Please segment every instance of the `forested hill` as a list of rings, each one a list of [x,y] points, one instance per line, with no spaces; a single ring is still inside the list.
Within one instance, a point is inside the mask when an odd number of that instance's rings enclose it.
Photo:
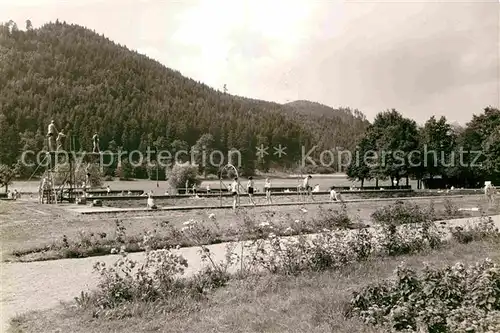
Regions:
[[[285,106],[292,110],[302,114],[319,116],[336,117],[342,118],[343,121],[349,121],[353,119],[365,119],[365,115],[358,110],[351,111],[353,110],[343,108],[337,109],[321,104],[321,103],[304,100],[299,100],[287,103],[286,102]]]
[[[369,123],[364,114],[357,109],[343,108],[335,109],[325,105],[316,102],[301,100],[296,101],[284,104],[284,109],[288,112],[294,115],[294,118],[299,119],[302,124],[315,135],[315,139],[319,146],[326,149],[336,148],[353,149],[353,144],[358,141],[367,128]]]
[[[361,136],[368,123],[362,114],[348,110],[338,111],[339,116],[310,114],[291,112],[290,106],[229,95],[188,78],[145,56],[129,50],[86,28],[55,21],[36,29],[19,30],[11,24],[0,25],[0,128],[1,134],[0,163],[7,164],[15,163],[23,149],[42,150],[46,128],[51,119],[55,119],[57,128],[77,137],[82,149],[90,151],[93,132],[99,132],[102,149],[106,149],[111,141],[125,150],[144,149],[155,144],[162,149],[169,149],[174,141],[191,147],[206,132],[214,137],[214,148],[224,151],[234,147],[241,150],[250,167],[255,156],[255,147],[262,144],[287,146],[287,154],[279,159],[271,153],[261,167],[278,166],[292,167],[300,158],[302,145],[311,146],[319,143],[325,147],[343,146],[351,149],[355,138]]]

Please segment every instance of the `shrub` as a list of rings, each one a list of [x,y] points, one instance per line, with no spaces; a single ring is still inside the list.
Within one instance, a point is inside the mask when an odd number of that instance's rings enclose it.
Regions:
[[[221,230],[217,222],[213,223],[216,228],[210,228],[205,221],[197,221],[191,218],[191,220],[184,222],[181,231],[186,240],[190,240],[195,244],[201,246],[208,244],[220,243],[222,235]]]
[[[174,250],[168,249],[153,251],[152,248],[155,244],[154,233],[145,233],[141,246],[146,252],[144,264],[130,259],[122,246],[120,251],[121,257],[113,265],[108,267],[104,262],[95,263],[94,269],[101,276],[97,291],[91,295],[82,293],[76,300],[79,307],[87,307],[91,306],[95,309],[105,310],[106,317],[119,317],[123,315],[116,309],[123,309],[125,304],[132,304],[132,302],[144,302],[148,303],[161,302],[162,306],[172,310],[183,304],[182,300],[191,297],[199,298],[211,290],[225,286],[231,277],[228,270],[235,263],[238,258],[234,253],[234,244],[228,245],[226,249],[226,259],[217,263],[213,258],[208,247],[202,245],[200,252],[202,262],[208,264],[190,279],[182,278],[183,273],[188,266],[187,260],[182,256],[174,253]]]
[[[447,321],[447,326],[450,332],[462,333],[477,332],[479,333],[500,332],[500,311],[496,310],[492,311],[487,311],[474,307],[465,307],[467,306],[450,311]]]
[[[313,220],[314,227],[323,229],[324,228],[332,230],[338,228],[347,229],[352,227],[352,221],[348,213],[346,204],[342,203],[339,210],[331,208],[326,209],[322,206],[319,207],[319,216]]]
[[[355,255],[357,260],[361,261],[365,260],[369,258],[373,252],[375,248],[375,244],[373,242],[373,237],[371,233],[366,229],[360,229],[356,234],[355,238],[348,241],[348,246],[351,248]]]
[[[447,197],[444,202],[444,212],[446,217],[453,218],[460,217],[463,215],[459,210],[459,209],[455,203],[449,199]]]
[[[192,165],[187,165],[175,164],[172,169],[170,173],[168,181],[170,186],[175,189],[185,187],[186,181],[188,181],[190,185],[194,184],[198,185],[201,183],[199,179],[197,179],[197,167]]]
[[[195,274],[191,282],[191,288],[194,288],[198,293],[203,294],[211,290],[226,286],[231,277],[229,271],[230,267],[236,264],[240,258],[234,252],[236,244],[228,244],[226,247],[226,255],[224,261],[216,262],[212,257],[209,248],[205,246],[201,246],[200,252],[202,263],[208,263],[199,273]]]
[[[460,263],[439,269],[426,266],[419,275],[413,270],[402,265],[397,268],[392,279],[369,285],[354,293],[349,303],[347,316],[355,315],[361,317],[366,323],[374,325],[383,325],[394,331],[410,331],[423,330],[430,333],[445,332],[494,332],[500,323],[498,313],[500,309],[500,267],[488,260],[466,268]]]
[[[399,200],[394,203],[377,209],[371,216],[374,221],[380,224],[395,225],[399,225],[413,223],[421,223],[435,220],[435,215],[434,208],[432,204],[426,209],[421,208],[419,205],[409,202],[404,202]]]
[[[391,256],[409,254],[421,251],[427,248],[435,249],[441,245],[442,234],[432,222],[426,222],[417,225],[413,224],[403,225],[398,227],[393,224],[384,225],[380,226],[376,235],[376,243],[382,253]]]
[[[187,261],[181,256],[175,254],[168,250],[161,251],[150,251],[146,252],[145,261],[142,265],[135,261],[130,259],[124,251],[122,251],[122,257],[109,268],[104,262],[99,262],[94,265],[94,268],[100,276],[101,280],[98,286],[98,291],[95,297],[96,306],[103,309],[112,308],[124,302],[133,301],[154,301],[161,298],[166,299],[173,293],[182,288],[182,282],[178,276],[183,274],[184,270],[187,266]]]
[[[382,227],[371,233],[367,228],[347,233],[333,232],[329,229],[325,229],[313,238],[302,235],[294,238],[281,238],[270,232],[267,240],[256,240],[249,246],[253,248],[246,257],[250,265],[277,274],[293,275],[303,271],[319,271],[329,269],[337,269],[343,265],[368,259],[371,255],[399,255],[413,253],[427,249],[435,248],[441,245],[441,233],[430,223],[419,225],[412,225],[402,226],[398,228],[392,225]]]
[[[451,234],[453,239],[463,244],[483,239],[489,239],[500,238],[500,234],[499,231],[491,217],[487,216],[482,216],[478,222],[473,222],[465,227],[458,226],[450,229]]]

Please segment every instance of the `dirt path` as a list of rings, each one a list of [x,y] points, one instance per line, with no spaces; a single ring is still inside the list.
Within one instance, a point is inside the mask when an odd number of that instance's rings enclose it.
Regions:
[[[1,300],[2,328],[6,328],[10,319],[15,315],[34,310],[42,310],[57,306],[62,301],[70,301],[82,291],[95,288],[98,280],[91,269],[96,262],[101,261],[111,264],[118,258],[114,256],[95,257],[80,259],[68,259],[52,261],[25,263],[0,263],[2,290]],[[185,275],[190,275],[198,271],[202,266],[198,252],[199,248],[184,248],[177,251],[188,260],[189,266]],[[216,260],[223,260],[227,249],[225,244],[210,245],[209,247]],[[465,225],[470,222],[472,218],[466,218],[447,221],[446,226],[452,226]],[[144,253],[129,254],[131,259],[140,260],[144,259]],[[492,217],[496,225],[500,228],[500,214]]]

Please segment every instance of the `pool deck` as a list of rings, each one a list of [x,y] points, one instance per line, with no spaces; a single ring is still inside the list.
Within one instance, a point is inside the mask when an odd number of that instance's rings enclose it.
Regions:
[[[72,212],[84,215],[97,214],[107,214],[133,212],[148,212],[148,213],[164,211],[202,210],[213,209],[232,209],[232,205],[214,205],[170,206],[159,207],[156,209],[150,209],[146,208],[146,197],[144,203],[144,207],[117,208],[113,207],[94,207],[87,205],[74,205],[76,204],[66,205],[64,208]],[[453,198],[462,198],[471,195],[450,195],[448,196],[435,196],[411,197],[389,198],[356,199],[344,200],[343,202],[347,204],[359,202],[382,202],[400,200],[404,201],[413,200],[443,200]],[[239,208],[264,207],[287,206],[299,206],[323,204],[341,204],[341,202],[318,200],[316,201],[308,201],[288,202],[269,204],[258,204],[254,205],[250,204],[240,204]]]

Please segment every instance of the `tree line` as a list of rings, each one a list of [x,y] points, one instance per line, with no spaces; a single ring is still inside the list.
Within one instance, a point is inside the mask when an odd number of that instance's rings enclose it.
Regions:
[[[347,169],[347,174],[351,179],[363,182],[370,179],[382,180],[389,179],[398,183],[402,179],[427,179],[430,184],[439,177],[441,186],[468,187],[481,187],[487,179],[498,184],[500,177],[500,110],[492,107],[486,107],[483,113],[473,116],[472,120],[463,127],[450,124],[445,117],[437,118],[433,116],[421,127],[417,126],[416,122],[403,116],[397,110],[389,110],[378,114],[363,136],[358,142],[353,152],[354,156],[351,163]]]

